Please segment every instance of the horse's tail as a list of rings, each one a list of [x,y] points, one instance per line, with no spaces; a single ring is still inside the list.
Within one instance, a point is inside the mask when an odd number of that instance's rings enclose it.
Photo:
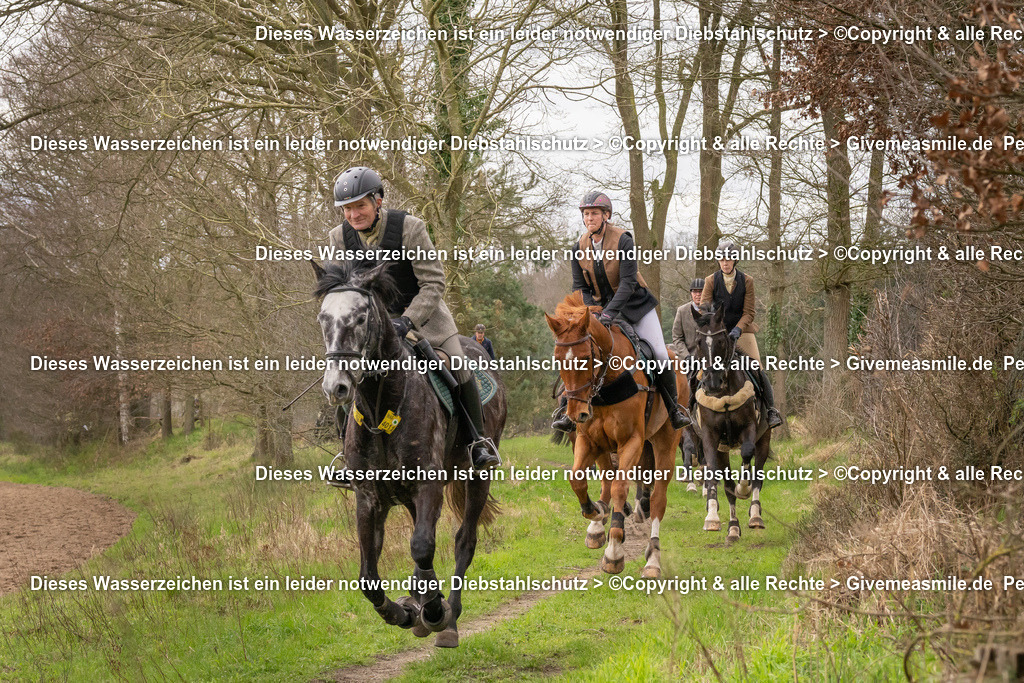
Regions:
[[[460,521],[464,520],[467,491],[465,481],[457,480],[448,485],[445,491],[448,504]],[[479,523],[486,526],[492,523],[500,512],[500,506],[497,500],[489,493],[480,516]]]
[[[555,445],[564,445],[569,443],[570,439],[569,433],[559,430],[553,430],[550,438],[550,442]]]

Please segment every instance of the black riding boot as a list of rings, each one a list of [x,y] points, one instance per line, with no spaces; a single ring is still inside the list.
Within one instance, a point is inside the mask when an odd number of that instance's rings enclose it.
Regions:
[[[767,375],[762,368],[758,372],[762,392],[762,396],[766,409],[766,417],[769,427],[773,429],[782,425],[783,421],[781,416],[774,405],[774,394],[772,386]]]
[[[470,419],[464,421],[463,427],[470,442],[471,460],[475,470],[484,470],[500,466],[502,463],[494,443],[491,439],[484,436],[483,411],[480,396],[475,380],[471,377],[467,382],[460,384],[458,388],[458,399]]]
[[[572,431],[574,427],[573,422],[567,415],[567,408],[568,400],[564,393],[559,400],[559,406],[555,412],[555,419],[551,425],[552,429],[567,433]]]
[[[659,390],[668,410],[670,420],[674,429],[682,429],[691,423],[690,419],[683,411],[677,402],[677,389],[676,385],[675,372],[670,369],[664,369],[655,377],[655,382]]]

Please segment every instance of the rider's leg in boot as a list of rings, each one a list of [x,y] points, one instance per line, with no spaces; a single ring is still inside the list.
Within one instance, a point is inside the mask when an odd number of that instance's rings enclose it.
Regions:
[[[655,382],[659,390],[668,410],[670,420],[674,429],[681,429],[690,424],[690,420],[681,409],[677,402],[677,391],[675,373],[673,370],[666,368],[661,370],[655,378]]]
[[[783,423],[782,417],[774,406],[774,394],[772,386],[767,375],[762,368],[758,372],[763,398],[766,408],[766,418],[770,428],[780,427]]]
[[[502,464],[493,441],[484,436],[483,411],[478,389],[472,376],[469,380],[459,385],[458,398],[469,417],[468,424],[463,424],[470,441],[471,458],[474,469],[481,470],[497,467]]]
[[[555,419],[550,427],[555,430],[568,433],[574,428],[573,421],[567,416],[567,406],[568,400],[563,392],[559,400],[559,406],[555,413]]]

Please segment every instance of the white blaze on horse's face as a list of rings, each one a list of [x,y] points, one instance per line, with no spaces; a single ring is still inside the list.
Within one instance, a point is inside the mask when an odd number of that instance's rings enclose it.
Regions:
[[[318,317],[322,330],[327,353],[348,353],[363,356],[368,336],[368,319],[372,313],[368,298],[360,291],[345,290],[327,294],[324,298]],[[362,358],[351,357],[338,360],[329,360],[324,374],[322,389],[331,404],[347,404],[354,400],[356,386],[363,377],[365,369],[362,365]]]

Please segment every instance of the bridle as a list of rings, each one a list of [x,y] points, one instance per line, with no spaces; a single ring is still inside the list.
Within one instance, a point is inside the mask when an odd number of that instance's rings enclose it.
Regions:
[[[352,285],[338,285],[328,290],[324,295],[325,299],[328,294],[345,291],[355,292],[365,297],[372,315],[368,315],[367,326],[368,326],[367,335],[362,352],[350,351],[327,351],[324,356],[327,361],[347,359],[360,359],[360,370],[356,386],[361,383],[365,375],[386,374],[378,370],[370,372],[366,370],[366,362],[372,346],[375,353],[378,357],[383,340],[381,329],[383,323],[374,301],[373,293],[365,289]]]
[[[382,405],[385,384],[383,380],[388,374],[388,370],[379,370],[368,371],[366,361],[373,348],[373,357],[381,359],[384,337],[383,333],[385,322],[375,302],[373,292],[353,285],[337,285],[326,292],[325,295],[343,291],[352,291],[365,296],[373,315],[368,315],[368,328],[366,341],[362,352],[346,351],[329,351],[324,355],[327,361],[356,358],[361,359],[359,376],[353,375],[356,391],[353,402],[358,410],[358,398],[364,394],[361,390],[364,380],[369,376],[380,376],[373,407],[360,412],[364,414],[362,427],[380,438],[383,432],[378,426]],[[408,383],[402,381],[402,394],[398,404],[393,410],[396,415],[400,415],[407,395]]]
[[[592,361],[599,359],[600,348],[595,342],[592,335],[589,331],[585,336],[577,340],[568,342],[558,341],[554,342],[556,347],[570,347],[585,343],[589,343],[591,351],[591,377],[589,381],[576,389],[570,390],[566,387],[563,392],[568,400],[573,400],[586,404],[588,411],[592,409],[592,402],[602,387],[610,365],[605,361],[598,373]],[[590,390],[586,398],[580,398],[580,394],[588,389]]]
[[[724,328],[714,332],[703,332],[698,329],[697,334],[705,337],[706,341],[708,357],[707,361],[708,366],[707,373],[719,371],[714,369],[711,357],[711,346],[713,338],[719,335],[727,334],[729,332]],[[727,371],[732,358],[735,354],[735,341],[731,347],[731,352],[728,358],[723,358],[723,367],[722,371]]]

